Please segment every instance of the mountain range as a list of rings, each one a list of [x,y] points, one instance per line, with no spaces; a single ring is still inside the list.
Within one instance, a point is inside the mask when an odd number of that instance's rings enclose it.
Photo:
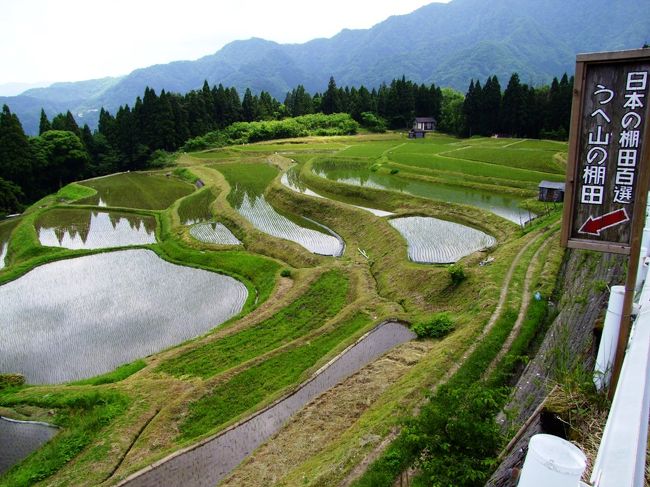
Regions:
[[[44,108],[49,117],[70,109],[80,122],[94,126],[101,106],[113,112],[121,105],[134,103],[137,96],[142,96],[146,86],[181,93],[200,88],[206,79],[211,85],[235,86],[241,95],[247,87],[254,92],[267,91],[282,101],[287,92],[301,83],[311,93],[325,90],[331,75],[339,86],[365,86],[371,88],[401,76],[419,83],[433,83],[466,91],[470,79],[481,79],[496,74],[504,87],[512,72],[518,72],[522,82],[536,85],[550,82],[553,77],[574,71],[576,53],[640,48],[650,41],[650,1],[642,0],[453,0],[446,4],[432,3],[406,15],[391,17],[369,29],[344,30],[329,39],[317,39],[301,44],[282,44],[257,38],[232,42],[215,53],[193,61],[180,61],[138,69],[125,76],[70,83],[56,83],[46,88],[35,88],[13,97],[0,97],[0,104],[7,104],[20,118],[27,133],[37,133],[40,109]]]

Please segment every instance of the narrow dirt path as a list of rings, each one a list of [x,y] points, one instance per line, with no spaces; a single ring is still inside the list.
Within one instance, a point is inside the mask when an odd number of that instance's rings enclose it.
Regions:
[[[490,364],[483,375],[483,379],[489,377],[499,363],[503,358],[510,348],[515,339],[518,335],[527,313],[532,295],[530,290],[535,271],[535,264],[539,258],[540,253],[545,247],[549,240],[557,234],[557,230],[547,237],[532,257],[525,277],[524,288],[522,292],[522,300],[516,321],[509,335],[503,344],[500,351]]]
[[[463,355],[462,359],[451,367],[447,372],[443,378],[432,387],[432,392],[440,385],[446,383],[458,370],[465,361],[474,351],[482,340],[490,331],[494,326],[500,316],[508,296],[509,287],[514,273],[523,255],[530,246],[541,237],[532,238],[532,239],[523,246],[517,254],[512,263],[504,279],[498,302],[487,324],[474,342],[466,351]],[[384,438],[362,461],[357,464],[337,487],[348,487],[356,480],[367,470],[368,466],[378,459],[385,450],[399,434],[400,432],[397,428]],[[418,414],[419,410],[415,410],[413,415]]]

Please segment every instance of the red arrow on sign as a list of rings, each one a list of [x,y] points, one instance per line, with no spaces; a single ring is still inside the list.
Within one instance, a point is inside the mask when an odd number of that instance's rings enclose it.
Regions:
[[[619,224],[629,221],[629,217],[627,214],[626,209],[620,209],[595,218],[590,215],[588,219],[577,232],[581,233],[600,236],[601,231]]]

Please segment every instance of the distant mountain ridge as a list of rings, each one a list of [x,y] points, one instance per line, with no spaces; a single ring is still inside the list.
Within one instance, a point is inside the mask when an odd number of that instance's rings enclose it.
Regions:
[[[94,125],[98,109],[103,106],[113,113],[122,104],[133,104],[137,96],[142,96],[146,86],[181,93],[200,88],[205,79],[212,85],[235,86],[242,96],[248,86],[255,92],[266,90],[282,102],[287,91],[302,83],[309,92],[324,91],[330,76],[334,76],[338,85],[377,87],[382,83],[403,75],[414,81],[453,87],[465,92],[471,78],[484,80],[495,73],[504,85],[512,72],[518,72],[522,82],[534,84],[548,83],[554,76],[573,71],[576,53],[637,48],[650,41],[650,2],[597,0],[453,0],[447,4],[432,3],[406,15],[393,16],[369,29],[344,30],[330,39],[317,39],[301,44],[281,44],[257,38],[229,43],[217,52],[194,61],[181,61],[139,69],[121,78],[108,78],[72,83],[58,83],[50,87],[29,90],[17,97],[0,97],[0,104],[5,103],[18,115],[29,133],[37,132],[40,107],[50,116],[69,109],[79,118],[79,122]]]

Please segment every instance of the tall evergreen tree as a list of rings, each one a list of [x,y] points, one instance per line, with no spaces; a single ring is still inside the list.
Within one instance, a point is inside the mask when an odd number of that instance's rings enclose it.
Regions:
[[[467,131],[468,136],[478,135],[480,132],[480,124],[482,105],[482,88],[479,80],[477,80],[475,84],[471,79],[470,85],[466,94],[463,106],[464,121],[464,125]]]
[[[481,135],[490,136],[498,132],[502,97],[500,85],[497,76],[488,77],[482,91],[481,124]]]
[[[11,112],[7,105],[3,105],[2,112],[0,115],[0,178],[13,183],[19,187],[28,196],[36,193],[31,187],[33,171],[32,162],[32,154],[28,139],[17,116]]]
[[[501,127],[504,132],[512,136],[518,136],[524,133],[526,110],[526,101],[525,91],[521,84],[517,73],[513,73],[508,84],[503,96],[503,101],[501,115]]]
[[[257,119],[258,103],[257,99],[253,95],[250,89],[251,88],[247,88],[244,95],[242,103],[242,111],[243,121],[250,122]]]
[[[328,85],[327,91],[323,95],[321,103],[321,111],[325,114],[339,113],[341,109],[341,105],[339,97],[339,92],[337,88],[336,83],[333,76],[331,76]]]
[[[41,109],[39,127],[39,135],[41,135],[52,128],[50,123],[44,110],[45,109]]]

